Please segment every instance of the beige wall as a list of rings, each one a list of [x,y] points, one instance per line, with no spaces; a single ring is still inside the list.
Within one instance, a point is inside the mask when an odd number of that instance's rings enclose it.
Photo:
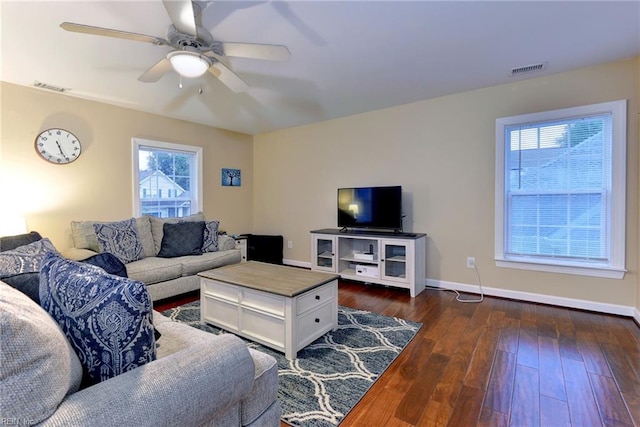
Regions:
[[[638,215],[640,151],[638,147],[638,115],[640,95],[639,57],[634,59],[460,94],[257,136],[249,136],[1,82],[0,87],[0,211],[25,214],[30,229],[42,231],[62,250],[70,245],[69,221],[87,219],[116,220],[132,216],[131,138],[135,136],[204,147],[204,211],[207,218],[221,219],[223,228],[232,232],[278,233],[294,243],[293,249],[285,249],[285,258],[306,263],[310,258],[309,229],[335,227],[335,189],[342,186],[401,184],[405,190],[406,230],[428,232],[427,276],[432,280],[476,284],[474,272],[463,267],[467,256],[475,256],[485,286],[628,306],[632,300],[640,310],[640,283],[638,276],[640,230]],[[496,268],[493,261],[494,161],[494,122],[499,117],[628,98],[627,276],[621,281]],[[80,159],[66,166],[48,165],[34,152],[33,141],[40,131],[50,127],[62,127],[75,133],[83,141],[84,151]],[[242,168],[243,184],[240,188],[220,187],[220,169],[224,167]]]
[[[0,210],[25,215],[29,230],[37,230],[51,239],[58,249],[63,250],[71,245],[69,225],[71,220],[118,220],[133,217],[132,186],[132,136],[203,147],[204,181],[204,211],[206,219],[219,219],[223,229],[235,232],[250,230],[252,225],[252,136],[190,123],[25,87],[1,83]],[[69,165],[53,165],[42,160],[34,151],[34,140],[39,132],[50,127],[64,128],[75,134],[83,142],[83,153],[79,159]],[[238,168],[242,170],[242,187],[220,187],[221,167]]]
[[[278,233],[293,242],[293,249],[285,249],[285,258],[302,262],[310,261],[310,229],[336,226],[336,188],[346,186],[403,185],[406,213],[405,230],[428,233],[427,256],[427,277],[439,281],[473,284],[477,282],[474,272],[464,267],[467,256],[475,256],[484,286],[627,306],[634,304],[640,306],[638,271],[638,175],[640,154],[638,148],[639,58],[630,60],[463,93],[257,136],[254,141],[254,228],[255,232]],[[494,140],[495,118],[615,100],[628,99],[628,128],[627,267],[629,271],[623,281],[499,268],[494,265]]]

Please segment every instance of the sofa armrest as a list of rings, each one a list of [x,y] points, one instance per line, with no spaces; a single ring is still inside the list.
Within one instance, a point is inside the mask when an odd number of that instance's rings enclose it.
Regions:
[[[125,425],[199,425],[208,424],[222,411],[226,411],[235,403],[240,401],[250,392],[254,377],[254,364],[245,343],[232,334],[214,335],[188,327],[202,334],[197,343],[190,339],[189,345],[182,350],[138,368],[67,396],[54,415],[43,423],[47,426],[102,426]]]
[[[93,256],[97,255],[98,253],[89,249],[82,249],[73,247],[62,250],[62,254],[65,258],[76,261],[82,261]]]
[[[227,235],[219,235],[218,238],[218,250],[220,251],[231,250],[236,248],[235,240],[231,237]]]

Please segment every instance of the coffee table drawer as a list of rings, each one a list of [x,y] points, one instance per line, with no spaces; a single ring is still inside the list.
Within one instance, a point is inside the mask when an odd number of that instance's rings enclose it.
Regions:
[[[242,307],[241,310],[242,311],[239,331],[243,336],[252,338],[254,340],[270,346],[275,347],[283,351],[285,346],[285,319],[277,317],[250,308]]]
[[[285,308],[286,302],[284,298],[264,292],[247,289],[243,289],[241,299],[240,301],[242,306],[246,307],[250,307],[258,311],[261,311],[284,317]]]
[[[328,301],[334,300],[336,298],[335,291],[338,287],[333,285],[333,281],[320,287],[311,290],[306,293],[301,295],[298,297],[297,314],[302,314],[309,310],[324,304]]]
[[[326,304],[306,314],[299,317],[298,322],[298,344],[297,348],[300,349],[311,343],[320,336],[334,328],[336,313],[335,315],[334,305],[330,304]]]
[[[230,330],[237,331],[239,327],[239,318],[238,307],[237,305],[205,294],[201,299],[201,320],[205,321]]]
[[[237,286],[230,285],[219,282],[214,280],[208,279],[201,279],[201,293],[217,297],[219,299],[236,302],[236,304],[239,300],[239,290]]]

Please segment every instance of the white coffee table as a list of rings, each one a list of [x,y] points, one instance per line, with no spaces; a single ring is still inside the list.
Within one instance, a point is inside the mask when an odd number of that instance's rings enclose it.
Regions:
[[[318,272],[292,267],[249,261],[249,262],[230,265],[199,273],[201,280],[201,321],[211,324],[283,352],[287,359],[295,359],[298,351],[329,331],[337,328],[337,291],[338,275]]]

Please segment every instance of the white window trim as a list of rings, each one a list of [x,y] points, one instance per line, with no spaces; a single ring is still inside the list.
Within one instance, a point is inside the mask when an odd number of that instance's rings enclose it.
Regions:
[[[133,216],[138,217],[142,215],[140,210],[141,204],[139,192],[139,150],[141,146],[184,152],[196,155],[196,175],[195,189],[191,189],[197,194],[197,199],[193,208],[194,212],[202,211],[203,199],[203,151],[202,147],[193,146],[146,139],[138,138],[132,138],[133,178],[133,207],[134,211]]]
[[[623,279],[625,272],[625,250],[626,192],[627,100],[621,100],[577,107],[496,119],[495,136],[496,161],[495,166],[495,266],[502,267],[617,279]],[[505,138],[505,127],[511,125],[587,116],[601,113],[612,113],[612,176],[610,264],[567,262],[535,259],[523,256],[505,256],[504,250],[505,240],[505,153],[506,149]]]

